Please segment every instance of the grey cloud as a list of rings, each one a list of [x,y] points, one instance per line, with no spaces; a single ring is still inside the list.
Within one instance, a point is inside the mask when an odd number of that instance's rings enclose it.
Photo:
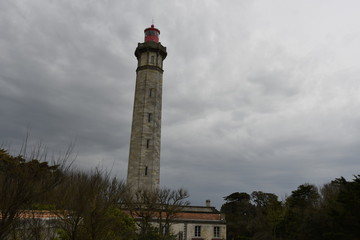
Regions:
[[[300,3],[277,1],[271,2],[260,0],[249,2],[185,1],[181,2],[161,1],[69,1],[55,2],[38,0],[27,2],[16,1],[0,2],[0,25],[2,32],[0,39],[0,143],[11,143],[13,149],[19,147],[28,127],[35,142],[39,139],[56,151],[64,148],[72,141],[76,141],[77,165],[85,169],[101,164],[112,169],[114,175],[125,178],[126,173],[131,122],[136,63],[134,52],[137,43],[143,41],[143,30],[154,19],[161,32],[160,39],[169,51],[164,66],[161,184],[170,187],[184,187],[190,190],[192,203],[200,204],[209,197],[219,207],[223,197],[235,191],[251,192],[257,190],[273,192],[283,197],[304,182],[323,183],[340,176],[351,177],[359,167],[357,159],[359,139],[359,69],[357,65],[359,48],[357,42],[359,25],[356,0],[341,4],[325,1],[305,1]]]

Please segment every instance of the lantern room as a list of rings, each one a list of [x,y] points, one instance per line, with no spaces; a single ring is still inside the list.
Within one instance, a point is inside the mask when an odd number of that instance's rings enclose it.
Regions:
[[[152,41],[157,43],[159,42],[159,38],[160,32],[157,28],[153,27],[155,26],[153,25],[152,24],[150,28],[146,28],[144,31],[145,35],[145,40],[143,41],[147,42]]]

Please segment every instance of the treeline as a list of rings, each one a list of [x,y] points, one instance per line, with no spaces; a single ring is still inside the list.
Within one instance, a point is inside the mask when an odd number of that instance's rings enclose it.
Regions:
[[[74,169],[67,160],[68,154],[51,164],[45,159],[46,154],[36,150],[27,158],[21,155],[15,156],[0,148],[0,240],[101,240],[105,239],[124,240],[168,240],[176,238],[170,230],[172,220],[182,207],[188,205],[188,193],[184,190],[161,189],[153,192],[140,191],[135,193],[130,193],[125,184],[104,170],[97,169],[87,172]],[[334,240],[351,240],[360,239],[360,174],[349,181],[341,177],[319,188],[311,184],[302,184],[282,202],[275,194],[256,191],[251,194],[235,192],[224,198],[226,202],[220,210],[226,215],[228,240],[262,239],[267,240]],[[152,225],[154,218],[158,224]]]
[[[182,189],[177,190],[165,189],[151,192],[141,191],[132,194],[124,183],[104,170],[97,169],[87,172],[72,169],[71,164],[67,160],[68,155],[53,164],[38,160],[42,154],[34,153],[29,159],[22,156],[13,156],[4,149],[0,149],[0,240],[103,240],[107,239],[120,240],[140,240],[145,239],[152,240],[162,240],[174,238],[169,230],[172,219],[182,206],[190,204],[184,199],[188,198],[187,192]],[[160,226],[154,227],[150,221],[155,218]]]
[[[247,239],[266,240],[354,240],[360,239],[360,175],[356,175],[353,180],[349,181],[342,177],[334,180],[318,189],[315,185],[309,184],[302,184],[287,197],[282,203],[275,194],[255,191],[250,194],[242,192],[236,192],[224,198],[226,202],[221,208],[222,212],[226,214],[227,226],[227,239],[232,240],[243,240]]]

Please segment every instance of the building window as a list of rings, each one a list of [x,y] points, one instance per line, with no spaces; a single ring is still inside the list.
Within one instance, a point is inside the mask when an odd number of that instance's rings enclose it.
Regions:
[[[148,113],[148,122],[151,122],[153,117],[152,113]]]
[[[201,226],[195,226],[195,237],[201,237]]]
[[[147,150],[149,148],[150,144],[150,139],[147,139],[146,146]]]
[[[150,64],[151,62],[151,64],[155,64],[155,57],[153,56],[151,56]]]
[[[214,238],[220,238],[220,227],[219,226],[215,226],[214,229]]]
[[[152,89],[149,89],[149,97],[153,97],[154,95],[154,88],[150,88]]]
[[[181,230],[178,234],[178,240],[184,240],[183,232]]]
[[[145,169],[145,176],[149,175],[148,174],[148,166],[146,166]]]

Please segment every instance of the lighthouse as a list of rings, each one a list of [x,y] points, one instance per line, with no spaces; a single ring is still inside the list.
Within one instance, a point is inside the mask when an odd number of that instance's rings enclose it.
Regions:
[[[159,188],[160,180],[160,160],[161,138],[161,120],[162,98],[163,68],[163,62],[167,55],[166,48],[159,41],[160,30],[152,26],[143,31],[145,35],[143,43],[139,43],[135,51],[135,55],[137,59],[136,81],[131,134],[127,178],[127,184],[133,192],[140,190],[154,191]]]

